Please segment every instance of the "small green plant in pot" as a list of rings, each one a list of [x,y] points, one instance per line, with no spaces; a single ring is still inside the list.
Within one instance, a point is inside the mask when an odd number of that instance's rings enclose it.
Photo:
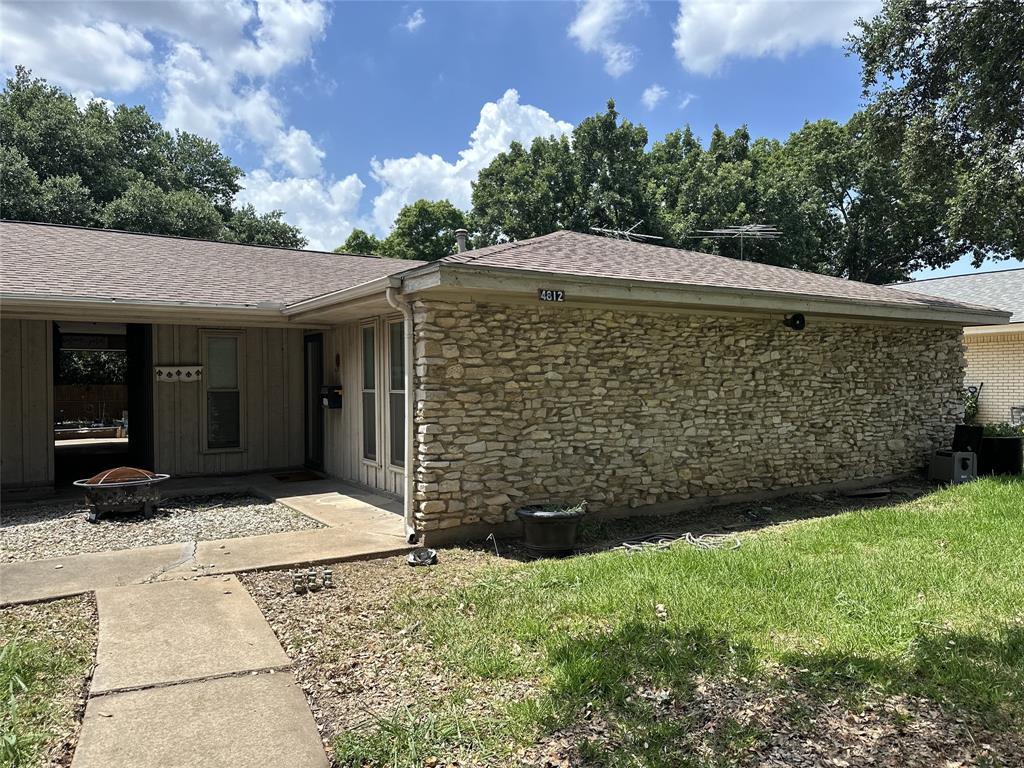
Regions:
[[[587,502],[583,501],[575,505],[554,504],[548,505],[537,505],[522,507],[515,513],[523,522],[525,544],[530,551],[543,556],[563,556],[572,554],[575,550],[579,524],[586,512]]]
[[[1020,475],[1024,469],[1024,426],[1013,425],[1005,422],[985,426],[982,440],[978,455],[978,471],[980,475]]]

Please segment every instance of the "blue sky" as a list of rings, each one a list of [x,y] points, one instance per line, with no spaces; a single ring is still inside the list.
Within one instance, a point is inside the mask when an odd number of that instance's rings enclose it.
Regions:
[[[840,43],[858,15],[871,15],[877,0],[764,0],[656,2],[592,0],[582,2],[328,3],[316,0],[93,2],[5,3],[0,8],[0,61],[8,74],[18,62],[74,93],[83,102],[93,98],[144,104],[167,125],[215,138],[247,173],[242,199],[262,209],[280,208],[305,231],[314,247],[333,248],[357,225],[383,235],[400,206],[419,197],[446,198],[468,208],[470,183],[479,169],[511,142],[567,130],[614,98],[621,115],[646,126],[652,141],[687,123],[704,139],[716,123],[728,131],[747,123],[752,135],[784,138],[806,121],[826,117],[844,121],[860,106],[858,61],[845,56]]]

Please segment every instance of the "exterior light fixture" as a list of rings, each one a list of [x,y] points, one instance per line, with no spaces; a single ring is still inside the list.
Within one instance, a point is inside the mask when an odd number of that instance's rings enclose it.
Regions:
[[[800,331],[804,329],[806,325],[806,317],[801,313],[794,313],[794,314],[786,316],[783,321],[783,325],[795,331]]]

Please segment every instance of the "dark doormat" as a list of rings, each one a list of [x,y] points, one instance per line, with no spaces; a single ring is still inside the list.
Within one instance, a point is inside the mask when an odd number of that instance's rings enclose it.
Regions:
[[[272,475],[274,479],[283,482],[297,482],[318,480],[323,478],[323,476],[309,470],[295,470],[297,471],[286,472]]]

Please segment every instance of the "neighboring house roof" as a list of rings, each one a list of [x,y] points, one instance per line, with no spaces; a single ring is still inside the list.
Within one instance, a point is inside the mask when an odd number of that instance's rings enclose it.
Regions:
[[[650,244],[566,231],[559,231],[540,237],[462,252],[443,258],[442,263],[487,268],[542,272],[575,277],[591,277],[665,283],[678,285],[819,297],[868,304],[902,305],[927,309],[989,309],[979,304],[920,295],[876,285],[787,268]]]
[[[1010,323],[1024,323],[1024,267],[1003,270],[938,278],[932,278],[895,284],[890,287],[903,291],[907,291],[998,308],[1012,313]]]
[[[156,302],[218,306],[278,307],[401,272],[424,262],[250,245],[68,226],[5,221],[0,223],[0,288],[5,296],[86,299],[132,303]]]

